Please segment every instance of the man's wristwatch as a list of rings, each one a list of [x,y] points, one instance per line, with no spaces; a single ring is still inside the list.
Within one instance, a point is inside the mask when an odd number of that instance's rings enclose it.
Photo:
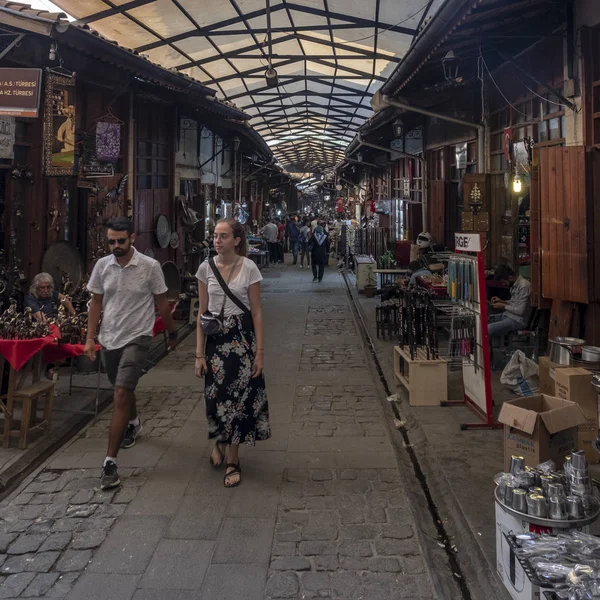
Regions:
[[[177,340],[178,336],[178,335],[177,331],[173,331],[168,333],[168,339],[171,340]]]

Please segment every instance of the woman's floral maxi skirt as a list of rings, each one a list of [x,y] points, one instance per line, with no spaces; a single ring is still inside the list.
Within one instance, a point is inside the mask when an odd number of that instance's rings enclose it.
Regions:
[[[206,353],[208,371],[205,381],[205,401],[208,424],[209,439],[216,439],[233,444],[247,444],[254,445],[256,440],[267,440],[271,435],[268,416],[268,406],[265,385],[264,375],[255,378],[251,377],[256,348],[256,339],[250,314],[226,317],[222,334],[207,336]]]

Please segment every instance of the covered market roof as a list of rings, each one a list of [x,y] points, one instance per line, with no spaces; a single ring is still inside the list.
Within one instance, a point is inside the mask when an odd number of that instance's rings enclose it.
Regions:
[[[151,61],[189,76],[216,91],[219,96],[233,102],[252,117],[251,123],[264,138],[285,168],[291,172],[314,172],[330,168],[340,160],[358,128],[372,112],[369,103],[371,96],[386,80],[408,50],[427,19],[434,15],[445,0],[220,0],[53,0],[61,9],[102,35],[147,56]],[[278,72],[278,87],[268,87],[265,77],[269,64]]]

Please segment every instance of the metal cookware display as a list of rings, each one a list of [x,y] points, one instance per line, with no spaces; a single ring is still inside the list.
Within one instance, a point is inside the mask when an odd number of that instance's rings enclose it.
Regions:
[[[161,248],[166,248],[169,246],[171,239],[171,234],[172,230],[168,219],[166,215],[162,214],[157,218],[155,231],[158,243]]]
[[[179,270],[176,264],[170,261],[167,261],[162,265],[162,269],[168,289],[167,295],[170,300],[177,300],[181,292],[181,286],[182,284]]]
[[[582,348],[581,358],[583,361],[596,362],[600,362],[600,347],[590,346],[584,345]]]
[[[597,396],[598,414],[600,420],[600,374],[592,376],[592,386]],[[600,453],[600,430],[595,440],[593,440],[592,445],[596,452]]]
[[[572,353],[581,354],[581,347],[585,344],[585,340],[577,338],[567,337],[558,337],[550,339],[550,353],[549,358],[552,363],[560,365],[570,365],[571,357]]]

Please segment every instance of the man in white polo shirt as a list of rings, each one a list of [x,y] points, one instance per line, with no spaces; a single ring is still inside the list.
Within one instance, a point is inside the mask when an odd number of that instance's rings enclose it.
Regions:
[[[125,217],[118,217],[107,222],[107,236],[111,254],[102,258],[96,263],[87,286],[93,295],[88,314],[88,328],[85,353],[90,359],[95,360],[95,341],[97,325],[102,311],[103,317],[98,340],[102,347],[102,357],[109,379],[114,386],[113,416],[109,435],[108,450],[103,466],[101,488],[106,489],[114,488],[120,484],[116,461],[119,447],[128,448],[133,446],[142,429],[136,406],[135,390],[147,358],[155,320],[155,303],[169,333],[169,348],[173,349],[177,343],[177,336],[166,294],[167,288],[162,270],[158,261],[138,252],[134,247],[135,238],[132,221]]]

